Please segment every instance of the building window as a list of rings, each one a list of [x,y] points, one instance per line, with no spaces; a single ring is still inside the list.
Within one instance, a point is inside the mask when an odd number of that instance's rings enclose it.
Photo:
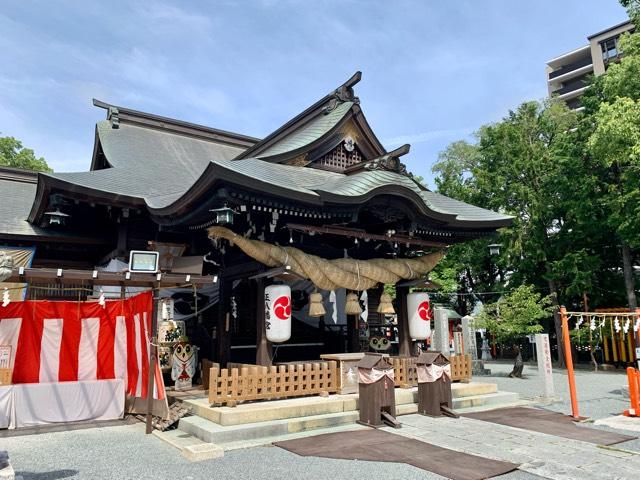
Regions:
[[[603,58],[604,61],[607,62],[614,59],[618,56],[619,52],[618,45],[618,38],[611,38],[604,41],[600,44],[601,46]]]

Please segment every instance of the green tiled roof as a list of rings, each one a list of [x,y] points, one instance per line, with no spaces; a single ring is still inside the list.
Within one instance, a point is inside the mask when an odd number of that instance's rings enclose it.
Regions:
[[[303,148],[308,145],[321,138],[339,123],[349,112],[354,102],[345,102],[340,104],[329,113],[319,115],[293,132],[285,138],[262,152],[257,156],[260,158],[266,158]]]
[[[201,175],[211,161],[231,159],[240,153],[243,149],[186,136],[122,123],[118,129],[113,129],[110,122],[105,120],[97,123],[97,131],[105,156],[112,168],[87,172],[69,173],[51,173],[46,176],[71,184],[116,195],[141,199],[151,208],[161,208],[169,205],[183,194]]]
[[[256,158],[232,160],[241,149],[191,137],[125,124],[114,130],[107,121],[98,123],[98,133],[106,158],[112,168],[87,172],[45,174],[57,181],[133,201],[143,202],[152,210],[169,209],[173,203],[188,195],[189,190],[206,171],[215,179],[227,180],[240,185],[258,185],[265,190],[319,204],[326,202],[352,202],[360,198],[373,195],[379,190],[388,193],[409,195],[424,210],[450,217],[453,221],[473,227],[476,222],[507,224],[510,217],[461,202],[421,188],[410,177],[389,171],[360,171],[351,175],[312,168],[274,163]],[[329,128],[330,122],[322,125],[322,129]],[[309,139],[301,134],[295,137]],[[288,146],[294,145],[292,138]]]

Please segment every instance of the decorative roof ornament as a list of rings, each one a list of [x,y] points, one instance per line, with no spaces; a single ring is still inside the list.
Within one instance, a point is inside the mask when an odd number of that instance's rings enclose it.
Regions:
[[[378,170],[395,172],[401,174],[401,175],[412,176],[407,170],[405,165],[399,160],[399,157],[408,153],[410,149],[410,144],[406,144],[382,156],[365,163],[361,168],[365,170],[373,171]]]
[[[107,118],[111,123],[113,129],[119,129],[119,112],[118,108],[113,106],[109,106],[108,109],[108,114]]]
[[[362,74],[359,70],[352,77],[334,91],[327,105],[322,109],[325,114],[332,112],[339,104],[346,102],[352,102],[355,104],[359,104],[360,100],[355,94],[353,87],[356,84],[361,80]]]
[[[355,143],[354,139],[350,136],[346,136],[344,140],[344,149],[348,152],[353,152],[355,148]]]

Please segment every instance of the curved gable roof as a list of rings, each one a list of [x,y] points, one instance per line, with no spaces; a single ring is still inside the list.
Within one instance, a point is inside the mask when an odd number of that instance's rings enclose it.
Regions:
[[[97,141],[109,167],[88,172],[43,174],[39,176],[38,188],[29,219],[33,222],[38,221],[47,205],[49,193],[53,190],[67,192],[79,198],[93,198],[121,206],[146,207],[159,223],[181,216],[195,206],[221,181],[316,205],[364,203],[377,195],[395,195],[411,201],[420,214],[462,228],[496,228],[510,224],[511,217],[473,206],[426,190],[409,177],[393,171],[364,169],[342,173],[277,163],[272,160],[302,153],[335,136],[336,129],[348,118],[352,119],[372,142],[373,151],[386,154],[365,120],[352,87],[360,78],[358,73],[347,82],[262,140],[177,122],[167,129],[158,117],[124,109],[119,113],[115,107],[109,107],[109,120],[97,122]]]

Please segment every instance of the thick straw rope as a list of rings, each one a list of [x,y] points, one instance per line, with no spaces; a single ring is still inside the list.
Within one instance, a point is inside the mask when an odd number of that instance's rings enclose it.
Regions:
[[[268,243],[243,237],[224,227],[215,226],[208,229],[209,238],[213,240],[223,238],[236,245],[247,255],[264,264],[271,267],[290,266],[293,273],[310,280],[320,289],[333,290],[340,288],[363,291],[373,287],[380,283],[387,284],[393,284],[403,279],[416,279],[431,271],[444,255],[444,251],[438,251],[418,258],[357,260],[351,259],[341,259],[329,260],[313,255],[308,254],[296,248],[276,246]]]

